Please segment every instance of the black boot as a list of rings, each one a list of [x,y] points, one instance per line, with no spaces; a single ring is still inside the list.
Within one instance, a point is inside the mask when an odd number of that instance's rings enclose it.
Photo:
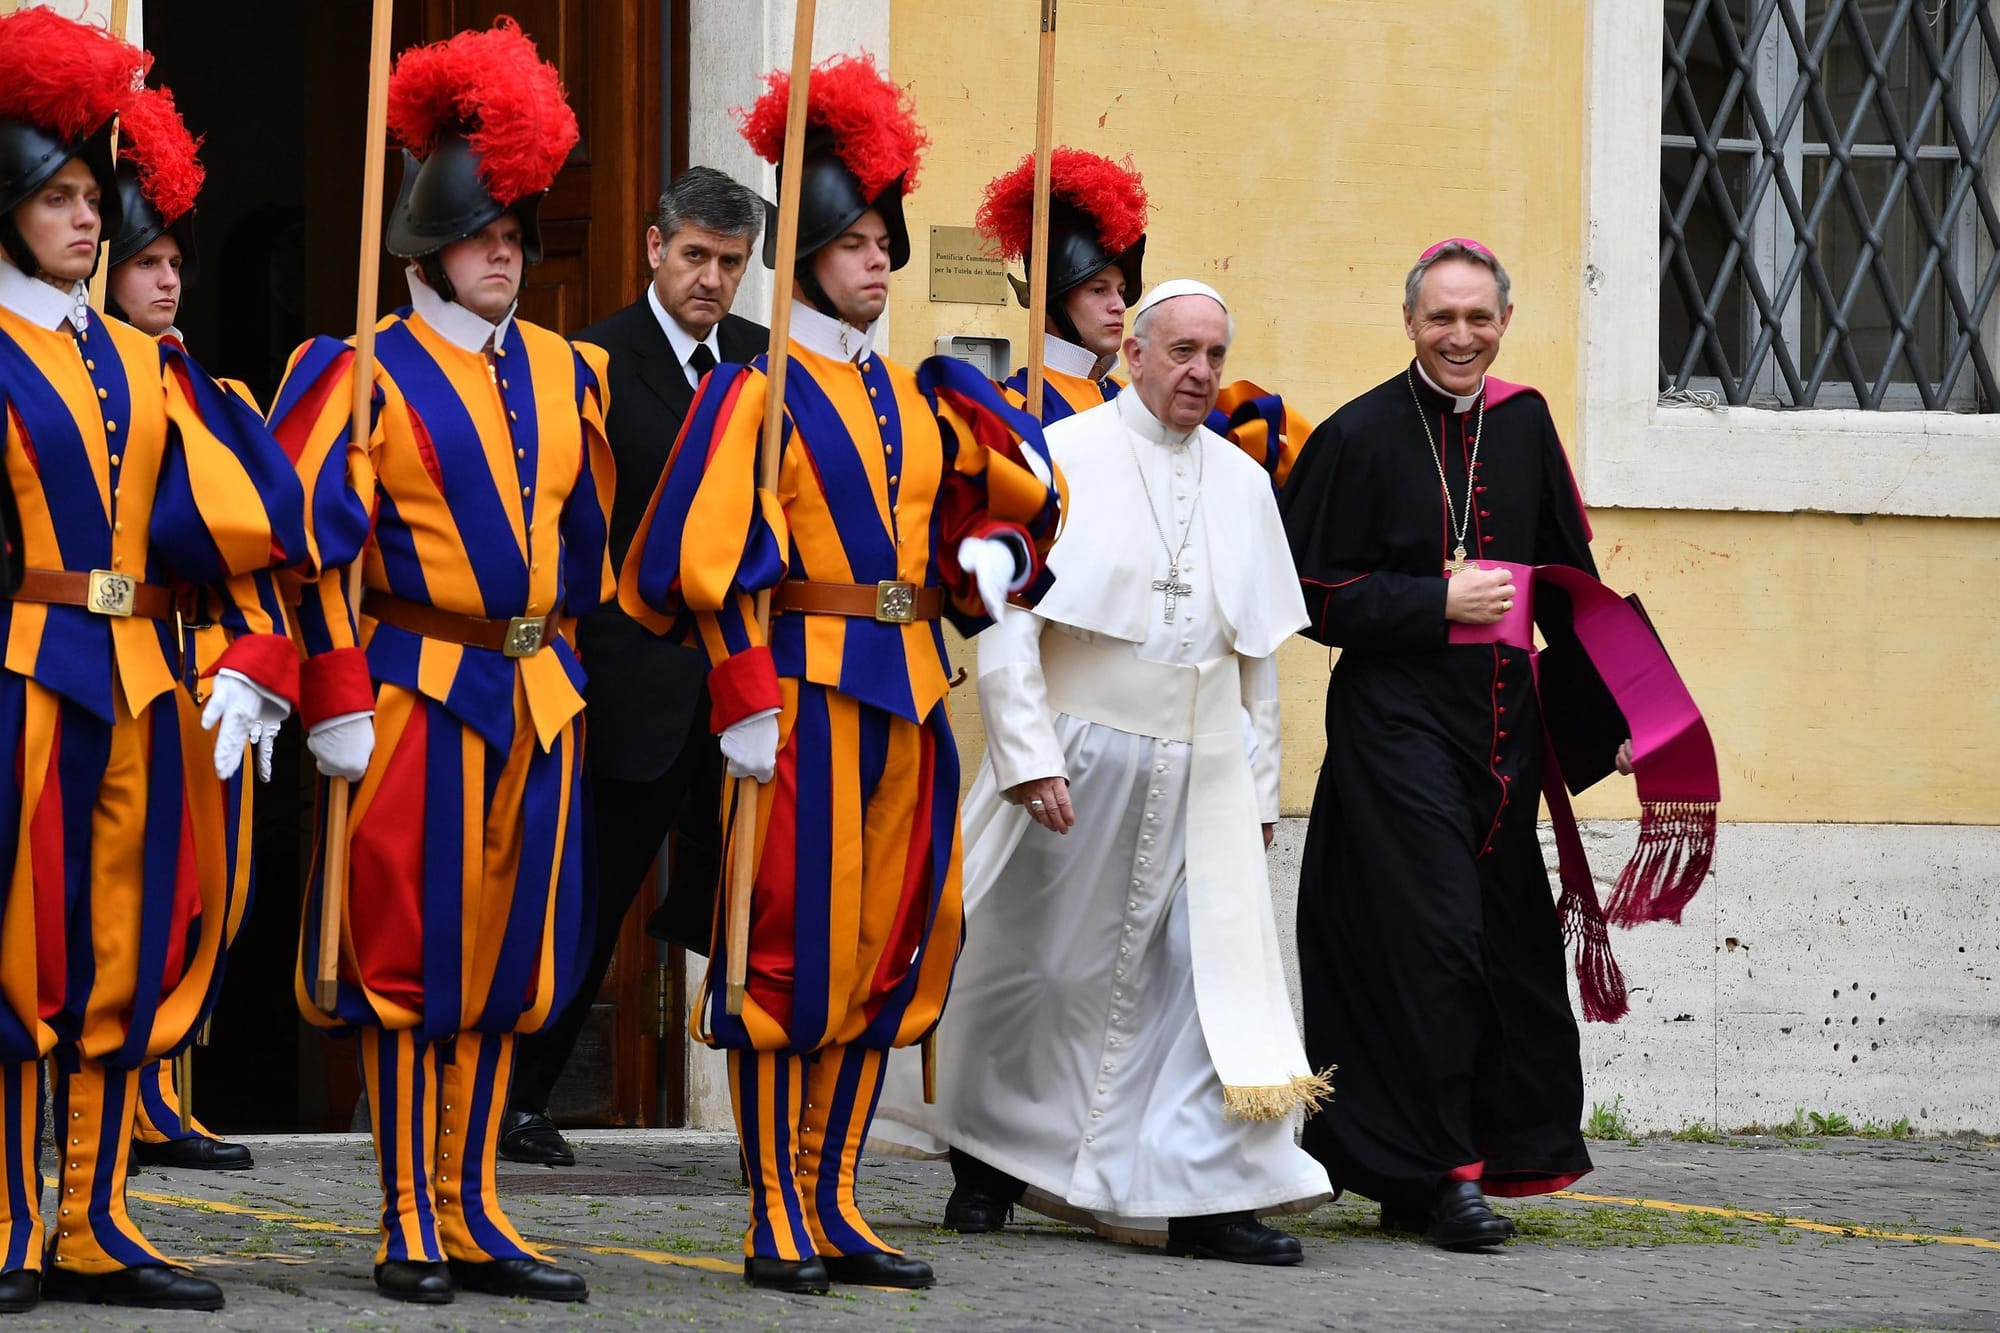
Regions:
[[[450,1259],[449,1270],[452,1278],[465,1290],[495,1295],[564,1302],[582,1302],[588,1299],[587,1283],[579,1273],[527,1257],[481,1262]]]
[[[757,1256],[744,1259],[744,1277],[746,1282],[756,1287],[798,1294],[824,1294],[829,1290],[830,1280],[826,1265],[816,1255],[797,1261]]]
[[[522,1112],[510,1110],[503,1115],[501,1135],[498,1144],[498,1155],[506,1160],[527,1164],[568,1167],[575,1164],[574,1152],[546,1112]]]
[[[205,1170],[239,1170],[251,1168],[254,1164],[251,1152],[242,1145],[201,1136],[154,1143],[135,1139],[130,1148],[129,1160],[136,1166]]]
[[[35,1270],[22,1268],[0,1274],[0,1314],[24,1313],[34,1308],[40,1299],[39,1273]]]
[[[219,1311],[225,1305],[221,1287],[182,1269],[157,1264],[113,1270],[107,1273],[88,1275],[51,1267],[42,1277],[42,1295],[47,1300],[153,1309]]]
[[[1432,1210],[1427,1234],[1433,1243],[1441,1248],[1459,1252],[1472,1251],[1502,1244],[1515,1233],[1512,1223],[1493,1212],[1476,1182],[1447,1180],[1440,1185]]]
[[[954,1147],[949,1154],[955,1184],[943,1214],[943,1225],[962,1234],[981,1234],[1000,1231],[1010,1218],[1012,1207],[1025,1192],[1025,1183],[974,1157]]]
[[[1264,1225],[1250,1211],[1170,1219],[1167,1253],[1178,1256],[1217,1259],[1244,1264],[1287,1266],[1302,1263],[1303,1249],[1296,1237]]]
[[[454,1300],[454,1288],[445,1264],[438,1262],[392,1260],[375,1266],[374,1277],[378,1290],[390,1298],[417,1304],[448,1304]]]
[[[843,1284],[912,1289],[928,1289],[935,1281],[933,1270],[928,1263],[908,1256],[883,1252],[869,1252],[851,1255],[826,1256],[823,1262],[830,1279]]]

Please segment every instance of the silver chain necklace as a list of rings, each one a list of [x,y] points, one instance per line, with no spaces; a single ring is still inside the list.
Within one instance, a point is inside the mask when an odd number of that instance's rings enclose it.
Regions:
[[[1150,586],[1152,591],[1163,593],[1165,597],[1164,623],[1173,624],[1178,599],[1192,595],[1192,586],[1180,579],[1180,564],[1191,536],[1192,527],[1200,501],[1205,470],[1205,454],[1197,454],[1197,473],[1195,495],[1178,547],[1171,542],[1158,513],[1129,427],[1126,432],[1126,441],[1160,542],[1169,557],[1169,568],[1165,579],[1155,580]]]
[[[1444,569],[1447,576],[1474,566],[1468,559],[1465,545],[1473,510],[1474,479],[1480,443],[1483,439],[1483,417],[1485,405],[1485,389],[1483,379],[1478,399],[1476,422],[1468,462],[1463,513],[1454,508],[1440,448],[1429,426],[1428,414],[1418,393],[1413,370],[1406,370],[1406,379],[1437,468],[1441,488],[1447,508],[1447,519],[1455,541],[1452,557],[1445,562]]]

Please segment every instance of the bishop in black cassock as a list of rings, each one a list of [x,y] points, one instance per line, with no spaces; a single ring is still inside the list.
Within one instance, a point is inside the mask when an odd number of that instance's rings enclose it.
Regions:
[[[1280,503],[1316,640],[1341,649],[1326,698],[1327,750],[1311,816],[1299,891],[1298,934],[1306,1050],[1312,1067],[1339,1066],[1337,1097],[1307,1123],[1304,1145],[1326,1165],[1333,1184],[1381,1201],[1385,1226],[1422,1231],[1449,1249],[1472,1249],[1506,1240],[1514,1224],[1490,1211],[1482,1194],[1528,1195],[1561,1189],[1592,1167],[1579,1130],[1583,1094],[1578,1030],[1566,989],[1564,943],[1536,831],[1544,736],[1528,652],[1502,644],[1449,642],[1450,624],[1496,621],[1514,593],[1504,574],[1470,567],[1481,560],[1570,565],[1594,574],[1587,522],[1546,403],[1536,391],[1486,377],[1510,313],[1504,269],[1477,243],[1443,242],[1412,271],[1405,317],[1418,354],[1410,366],[1340,409],[1310,436]],[[1568,637],[1566,607],[1552,597],[1534,607],[1546,640]]]

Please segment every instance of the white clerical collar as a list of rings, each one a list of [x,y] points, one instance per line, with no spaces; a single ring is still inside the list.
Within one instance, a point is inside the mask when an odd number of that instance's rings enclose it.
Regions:
[[[831,359],[859,362],[873,353],[879,320],[860,330],[842,320],[829,317],[808,304],[794,299],[791,308],[790,339],[811,351]]]
[[[1172,448],[1181,448],[1188,445],[1200,427],[1184,431],[1171,427],[1154,416],[1141,400],[1135,388],[1128,392],[1121,392],[1113,400],[1127,429],[1145,439]]]
[[[650,282],[647,286],[647,299],[649,306],[669,341],[676,357],[683,368],[687,367],[696,346],[706,346],[717,363],[721,363],[718,334],[719,325],[712,327],[705,338],[698,340],[688,333],[668,312],[658,297],[656,289]]]
[[[67,291],[24,273],[9,261],[0,258],[0,305],[34,325],[53,331],[61,328],[65,320],[76,319],[80,331],[87,320],[88,284],[80,281]]]
[[[1087,348],[1054,335],[1045,333],[1043,354],[1044,364],[1047,368],[1075,377],[1099,380],[1115,362],[1115,358],[1105,358],[1102,371],[1099,370],[1099,358]]]
[[[1485,389],[1485,379],[1483,375],[1479,386],[1472,394],[1460,396],[1452,394],[1442,388],[1429,376],[1420,359],[1415,360],[1417,374],[1432,391],[1452,401],[1454,411],[1458,413],[1470,412]]]
[[[468,352],[483,352],[489,344],[497,347],[505,337],[518,305],[512,305],[497,323],[490,322],[456,301],[446,301],[423,280],[419,267],[412,263],[407,270],[413,309],[429,326],[449,343]]]

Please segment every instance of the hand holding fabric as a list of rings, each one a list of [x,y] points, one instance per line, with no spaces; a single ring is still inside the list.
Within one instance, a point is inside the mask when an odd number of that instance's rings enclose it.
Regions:
[[[200,718],[203,729],[218,731],[213,761],[218,778],[227,782],[240,771],[246,746],[257,746],[259,777],[267,782],[271,775],[272,747],[280,725],[291,713],[288,701],[258,685],[240,672],[225,668],[217,672],[211,696]]]
[[[774,775],[779,741],[778,709],[769,709],[734,722],[720,734],[719,744],[726,761],[728,774],[733,778],[752,778],[760,783],[768,783]]]
[[[959,564],[974,578],[987,613],[996,623],[1002,619],[1008,595],[1017,577],[1020,567],[1015,547],[1007,542],[990,538],[969,537],[961,541],[957,553]]]
[[[316,725],[308,732],[307,744],[322,775],[359,782],[366,772],[371,758],[375,739],[371,712],[356,712],[329,718]]]
[[[1461,570],[1447,580],[1446,619],[1464,624],[1483,625],[1498,623],[1512,607],[1516,591],[1511,570],[1478,567]]]

